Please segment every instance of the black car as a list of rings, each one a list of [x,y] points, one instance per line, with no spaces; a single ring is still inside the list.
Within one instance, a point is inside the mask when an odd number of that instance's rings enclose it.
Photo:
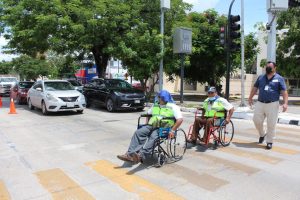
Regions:
[[[94,79],[90,82],[88,84],[84,85],[83,92],[86,98],[87,108],[92,104],[99,104],[106,107],[106,108],[110,113],[116,110],[129,109],[135,109],[141,112],[144,108],[145,98],[143,91],[133,88],[130,84],[125,81],[118,79],[107,79],[97,78],[99,79]]]

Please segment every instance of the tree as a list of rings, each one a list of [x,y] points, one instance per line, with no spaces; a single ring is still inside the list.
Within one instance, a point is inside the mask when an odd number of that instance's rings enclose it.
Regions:
[[[36,59],[29,56],[23,55],[21,56],[13,59],[11,63],[13,66],[15,71],[20,75],[20,79],[23,80],[23,79],[28,80],[32,79],[34,80],[41,75],[42,76],[49,76],[49,75],[54,78],[57,73],[56,69],[52,68],[49,63],[45,61],[47,60]]]
[[[300,25],[300,17],[299,19],[300,12],[300,8],[294,8],[287,11],[282,12],[278,19],[278,29],[287,29],[288,31],[280,37],[278,37],[277,60],[277,69],[280,74],[286,77],[295,78],[300,78],[300,33],[299,29]]]
[[[188,17],[193,29],[193,36],[192,40],[193,50],[192,55],[190,55],[190,65],[186,67],[185,76],[192,81],[197,81],[201,83],[207,83],[210,85],[217,85],[226,72],[225,58],[225,53],[224,48],[220,45],[219,40],[219,31],[221,26],[224,26],[226,19],[224,16],[219,16],[216,11],[212,10],[208,10],[203,13],[198,13],[194,12],[189,14]]]
[[[258,46],[258,39],[256,38],[254,33],[250,33],[244,37],[244,45],[245,50],[244,55],[244,62],[246,74],[247,73],[253,74],[256,73],[256,62],[257,54],[258,54],[260,50]],[[236,66],[235,69],[239,68],[240,70],[241,62],[241,53],[237,54],[234,60],[233,64]]]
[[[8,74],[12,72],[13,71],[13,67],[11,63],[11,62],[2,61],[1,63],[0,61],[0,74]]]
[[[134,0],[118,1],[120,0],[84,0],[80,1],[70,0],[48,0],[46,4],[44,0],[0,0],[3,8],[0,12],[0,20],[2,25],[6,27],[5,34],[5,38],[9,39],[8,47],[12,52],[16,52],[34,57],[38,54],[43,54],[49,50],[52,50],[59,54],[67,55],[71,54],[75,54],[82,59],[87,53],[92,52],[96,63],[99,75],[103,77],[105,74],[107,62],[112,55],[113,49],[125,33],[135,26],[136,22],[134,18],[139,9],[134,6],[140,1]]]
[[[160,60],[162,56],[161,51],[161,43],[162,37],[160,34],[160,0],[146,0],[137,7],[140,9],[136,16],[137,22],[135,26],[129,31],[122,35],[122,40],[120,39],[114,53],[123,63],[127,68],[129,72],[135,79],[140,80],[142,87],[146,87],[146,82],[151,79],[153,83],[147,93],[148,98],[154,90],[154,86],[158,81],[158,75]],[[164,44],[164,71],[171,75],[176,67],[177,66],[172,64],[177,60],[173,59],[172,44],[173,46],[172,39],[173,28],[175,24],[186,20],[185,10],[190,9],[190,5],[180,0],[174,0],[172,1],[171,9],[165,13],[165,21]]]

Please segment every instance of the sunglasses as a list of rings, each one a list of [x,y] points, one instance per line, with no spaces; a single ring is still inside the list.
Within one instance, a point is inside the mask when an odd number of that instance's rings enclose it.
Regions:
[[[213,94],[215,92],[208,92],[208,94]]]

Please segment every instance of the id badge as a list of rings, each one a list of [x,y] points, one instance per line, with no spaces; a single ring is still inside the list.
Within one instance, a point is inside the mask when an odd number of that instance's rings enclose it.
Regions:
[[[267,84],[264,89],[266,91],[270,90],[269,89],[269,86]]]
[[[209,102],[208,106],[207,110],[208,109],[209,112],[211,110],[212,106]]]

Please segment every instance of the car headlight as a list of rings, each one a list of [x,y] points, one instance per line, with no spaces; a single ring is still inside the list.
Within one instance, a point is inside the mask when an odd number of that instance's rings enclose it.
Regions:
[[[80,95],[78,99],[78,101],[81,101],[85,100],[85,96],[81,94]]]
[[[46,98],[50,101],[58,101],[58,99],[54,97],[54,96],[50,94],[46,94]]]
[[[117,96],[124,97],[125,97],[125,94],[124,94],[120,92],[114,92]]]

